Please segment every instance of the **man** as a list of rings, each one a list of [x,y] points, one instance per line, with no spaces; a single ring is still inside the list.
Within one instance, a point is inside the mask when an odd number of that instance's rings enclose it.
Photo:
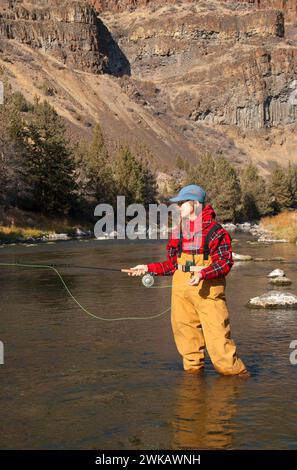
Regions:
[[[146,272],[150,272],[156,275],[173,275],[171,322],[176,346],[183,359],[183,366],[185,371],[192,373],[200,372],[204,367],[205,348],[206,349],[216,370],[223,375],[231,375],[250,376],[242,361],[237,357],[235,344],[230,335],[229,315],[225,296],[226,276],[233,265],[231,239],[228,233],[215,219],[215,212],[210,204],[205,204],[206,192],[198,185],[188,185],[181,189],[178,195],[169,200],[180,206],[181,224],[180,231],[173,230],[172,235],[167,244],[167,261],[135,266],[131,275],[142,275]]]

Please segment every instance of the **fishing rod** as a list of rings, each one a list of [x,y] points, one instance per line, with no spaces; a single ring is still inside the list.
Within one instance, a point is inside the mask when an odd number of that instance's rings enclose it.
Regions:
[[[130,272],[130,270],[123,270],[119,268],[101,267],[94,266],[76,265],[64,263],[49,263],[48,266],[59,268],[71,268],[78,269],[97,270],[109,271],[118,272]],[[25,263],[29,265],[35,265],[32,263]]]
[[[7,268],[11,267],[20,268],[42,269],[46,269],[54,271],[60,280],[63,286],[67,293],[78,306],[78,307],[88,315],[96,319],[109,322],[131,320],[149,320],[162,317],[166,313],[172,308],[170,307],[157,314],[145,317],[140,316],[136,317],[129,317],[109,318],[98,316],[91,312],[82,305],[72,293],[67,284],[60,273],[57,268],[52,265],[46,264],[23,263],[17,262],[0,262],[0,267]],[[145,285],[147,281],[148,284],[152,281],[148,278],[150,277],[154,281],[153,277],[151,273],[147,273],[142,279],[143,284],[146,287],[157,288],[170,287],[172,286],[158,286],[152,287],[152,283],[151,285]],[[130,269],[110,268],[106,268],[100,267],[100,269],[104,269],[122,272],[128,272],[132,273],[134,271]],[[73,266],[71,265],[63,265],[66,266]],[[146,281],[144,281],[145,277]]]
[[[75,265],[64,263],[50,263],[46,266],[53,268],[59,268],[78,269],[97,270],[102,271],[121,272],[131,274],[135,271],[133,269],[129,269],[105,267],[101,266],[99,267],[95,266]],[[142,276],[142,282],[143,286],[148,288],[154,286],[154,280],[153,273],[147,273]],[[39,265],[33,263],[25,263],[27,267],[35,267]],[[20,266],[23,264],[15,260],[15,264]],[[44,265],[40,265],[41,268]]]
[[[83,266],[79,265],[59,264],[52,264],[51,267],[66,268],[82,269],[93,270],[109,271],[114,272],[121,272],[131,274],[135,271],[132,269],[115,268],[105,267]],[[153,286],[154,284],[154,280],[153,273],[146,273],[146,274],[142,276],[142,284],[146,287],[148,288]]]

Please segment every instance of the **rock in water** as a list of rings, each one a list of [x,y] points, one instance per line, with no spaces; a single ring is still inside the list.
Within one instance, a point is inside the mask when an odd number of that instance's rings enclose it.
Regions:
[[[292,281],[288,278],[285,276],[281,276],[279,277],[274,277],[269,280],[269,283],[276,285],[280,285],[284,286],[287,285],[291,285],[292,283]]]
[[[233,258],[234,260],[245,261],[251,261],[253,259],[252,256],[248,255],[244,255],[238,254],[233,252]]]
[[[279,269],[276,269],[273,271],[269,274],[268,273],[268,277],[272,278],[283,277],[285,276],[285,272],[284,271]]]
[[[291,308],[297,309],[297,296],[293,294],[285,292],[273,291],[264,294],[258,297],[255,297],[250,300],[247,305],[250,308],[279,309],[280,308],[288,309]]]

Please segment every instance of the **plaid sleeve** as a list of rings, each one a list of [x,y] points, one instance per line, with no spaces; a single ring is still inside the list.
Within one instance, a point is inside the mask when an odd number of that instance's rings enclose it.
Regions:
[[[231,238],[228,232],[224,229],[220,229],[213,234],[209,243],[210,255],[212,257],[212,261],[211,265],[207,267],[200,271],[202,279],[212,279],[227,275],[232,267],[234,262],[232,256],[232,251]]]
[[[163,262],[152,263],[148,264],[148,271],[156,275],[162,276],[169,275],[173,275],[177,268],[177,259],[179,252],[179,239],[175,238],[171,238],[168,242],[166,247],[167,251],[167,260]]]

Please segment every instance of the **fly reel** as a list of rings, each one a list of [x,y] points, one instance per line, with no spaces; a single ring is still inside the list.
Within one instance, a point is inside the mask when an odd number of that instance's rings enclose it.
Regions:
[[[151,274],[147,273],[142,278],[142,282],[143,286],[149,288],[153,286],[154,284],[154,278]]]

